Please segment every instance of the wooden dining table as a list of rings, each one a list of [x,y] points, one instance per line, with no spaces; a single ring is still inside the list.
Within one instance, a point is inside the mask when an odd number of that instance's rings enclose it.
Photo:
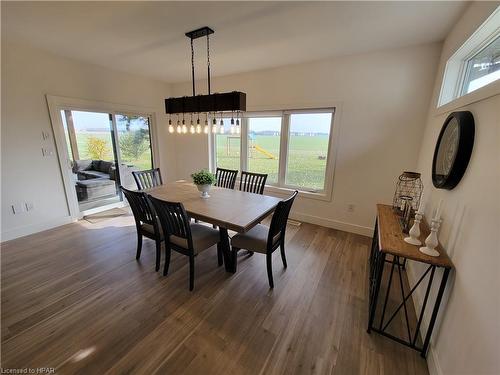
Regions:
[[[228,230],[244,233],[252,228],[274,211],[281,199],[270,196],[217,187],[212,187],[209,193],[210,198],[202,198],[200,193],[194,184],[183,181],[168,183],[142,191],[158,199],[166,201],[183,203],[186,211],[190,217],[219,227],[221,246],[223,253],[225,268],[227,272],[235,272],[234,260],[231,255]]]

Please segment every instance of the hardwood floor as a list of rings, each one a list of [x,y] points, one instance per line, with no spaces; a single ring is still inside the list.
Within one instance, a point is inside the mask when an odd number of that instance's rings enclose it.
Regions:
[[[145,239],[140,261],[135,261],[136,241],[135,227],[129,215],[92,224],[84,221],[2,244],[1,254],[2,284],[2,368],[54,367],[57,374],[232,374],[427,374],[426,362],[415,352],[376,334],[367,335],[367,261],[370,238],[308,224],[288,227],[287,238],[288,270],[283,270],[279,253],[275,252],[273,262],[275,289],[269,291],[264,255],[239,256],[238,273],[231,275],[218,266],[215,247],[198,255],[195,266],[195,291],[188,292],[188,266],[186,257],[173,254],[168,278],[154,271],[154,242]]]

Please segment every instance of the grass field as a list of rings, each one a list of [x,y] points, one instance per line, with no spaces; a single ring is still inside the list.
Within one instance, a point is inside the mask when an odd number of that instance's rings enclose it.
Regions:
[[[317,189],[323,189],[324,185],[326,164],[326,158],[328,146],[328,136],[290,136],[286,182],[287,185]],[[277,182],[278,172],[280,140],[280,136],[264,135],[257,135],[252,143],[258,146],[277,157],[273,159],[257,151],[249,146],[249,153],[248,169],[253,172],[268,173],[268,182]],[[236,138],[231,138],[229,150],[227,146],[228,135],[217,135],[217,164],[219,167],[232,169],[240,169],[240,140]]]
[[[103,160],[111,161],[114,160],[113,154],[111,134],[103,132],[77,132],[77,141],[80,160],[91,159],[92,158],[88,151],[88,142],[90,137],[94,137],[105,141],[107,146],[104,155]],[[143,170],[152,168],[151,163],[151,153],[149,148],[136,159],[127,158],[122,154],[121,156],[122,162],[128,165],[133,165]],[[70,142],[67,140],[68,146]],[[70,154],[71,156],[71,150],[69,150]]]

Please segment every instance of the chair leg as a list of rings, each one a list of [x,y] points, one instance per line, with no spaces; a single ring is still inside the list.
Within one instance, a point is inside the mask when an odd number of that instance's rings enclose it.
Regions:
[[[155,270],[156,272],[159,271],[160,267],[161,257],[161,242],[160,240],[156,240],[156,259]]]
[[[136,259],[138,260],[140,257],[142,249],[142,235],[138,230],[137,235],[137,246]]]
[[[284,242],[281,242],[280,244],[280,248],[281,256],[284,268],[286,269],[287,267],[287,263],[285,253]]]
[[[218,262],[218,266],[222,266],[223,264],[223,255],[221,245],[219,241],[217,244],[217,252]]]
[[[166,276],[167,276],[169,268],[169,266],[171,255],[171,250],[169,246],[165,245],[166,255],[166,257],[164,267],[163,275]]]
[[[232,247],[232,253],[231,251],[232,256],[233,266],[234,271],[236,272],[237,268],[237,253],[240,249],[236,247]]]
[[[192,256],[189,256],[189,266],[190,270],[189,281],[189,289],[191,292],[194,288],[194,255],[190,255]]]
[[[272,271],[272,254],[268,254],[266,255],[267,267],[267,271],[268,275],[269,285],[271,289],[274,288],[273,278]]]
[[[249,256],[253,256],[254,252],[249,250],[247,252],[248,257]]]

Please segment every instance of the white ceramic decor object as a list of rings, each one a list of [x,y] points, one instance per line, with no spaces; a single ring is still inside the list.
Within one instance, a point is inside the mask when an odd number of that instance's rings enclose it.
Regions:
[[[420,231],[420,223],[423,216],[421,212],[416,212],[414,221],[413,225],[409,231],[409,237],[404,238],[404,241],[410,244],[418,246],[422,244],[420,240],[419,241]]]
[[[211,196],[207,193],[210,191],[211,186],[210,184],[207,184],[203,185],[197,185],[198,190],[201,192],[201,198],[206,199],[210,197]]]
[[[430,230],[431,231],[429,235],[426,239],[425,242],[426,246],[424,247],[420,247],[420,251],[425,254],[434,257],[439,256],[439,252],[434,249],[438,246],[438,241],[437,232],[439,228],[442,221],[441,219],[432,219],[432,222]]]

